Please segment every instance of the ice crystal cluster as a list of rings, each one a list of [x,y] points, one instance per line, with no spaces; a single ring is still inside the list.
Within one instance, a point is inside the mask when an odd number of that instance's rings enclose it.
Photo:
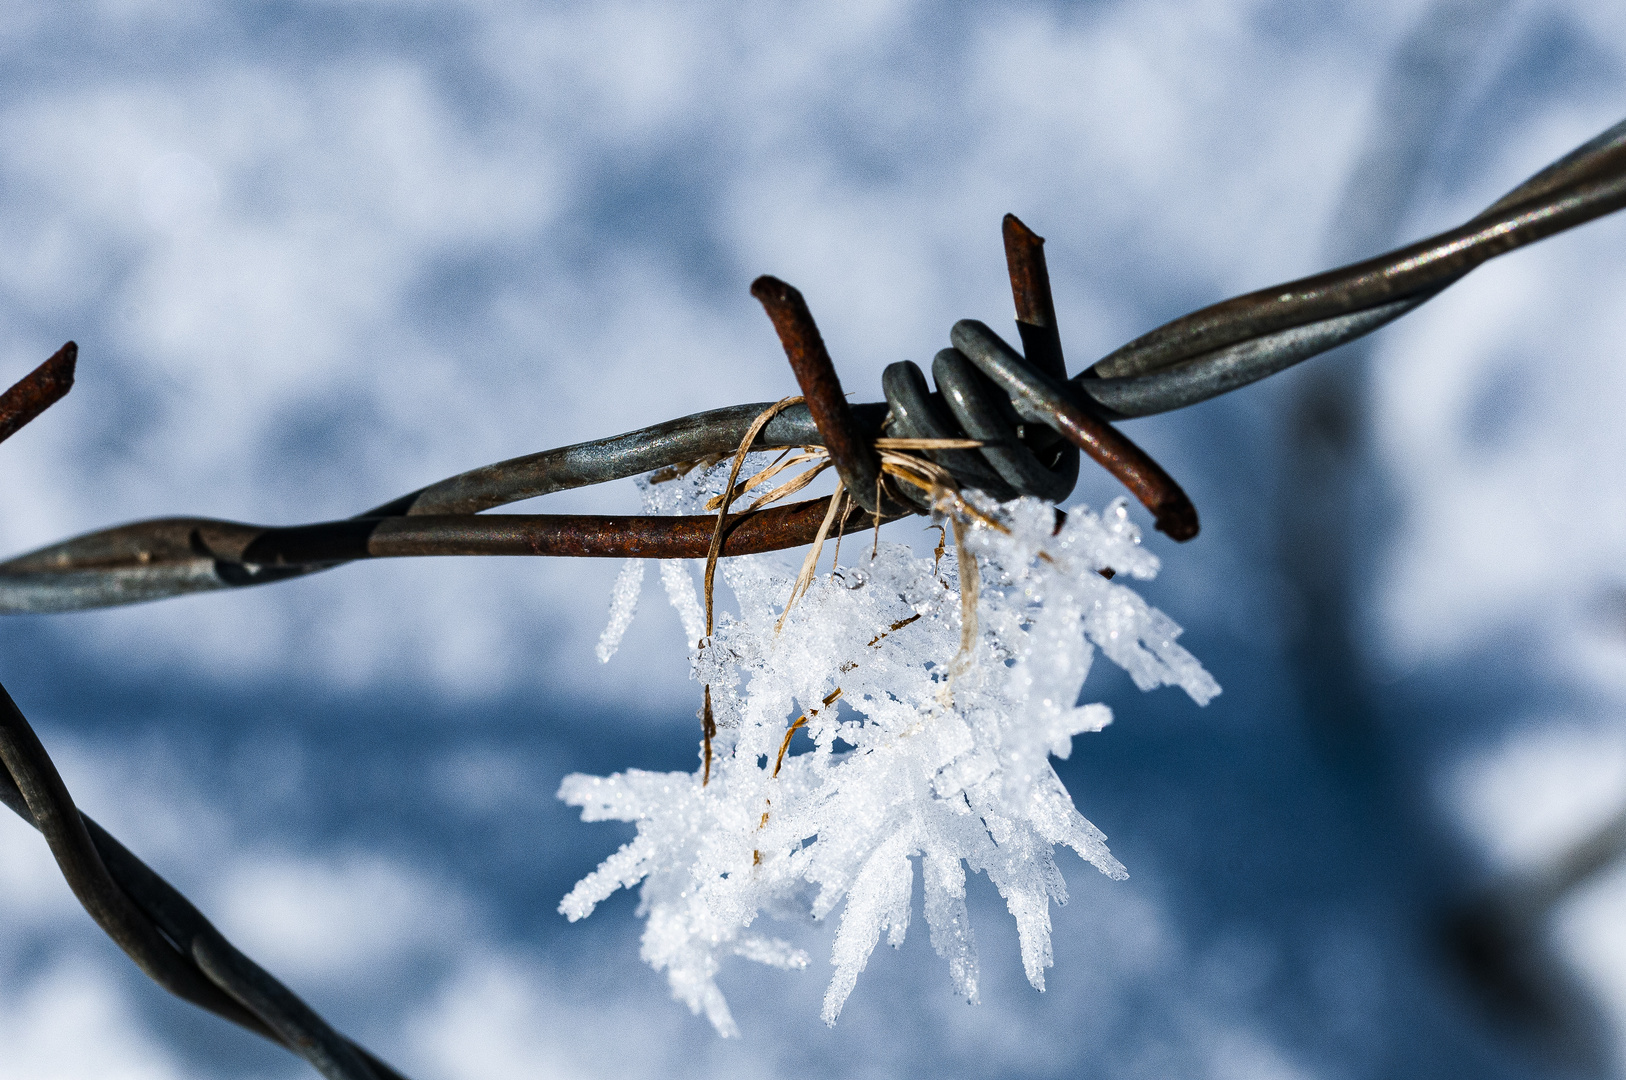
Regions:
[[[846,538],[838,570],[823,569],[777,629],[796,571],[770,555],[723,559],[718,572],[736,597],[737,611],[721,613],[708,641],[692,563],[662,561],[662,579],[691,641],[693,678],[710,686],[718,729],[709,783],[696,771],[568,776],[558,794],[587,820],[635,822],[637,835],[569,891],[559,910],[574,922],[617,889],[641,884],[642,958],[668,977],[673,994],[729,1037],[738,1033],[714,976],[730,955],[789,969],[807,966],[807,954],[760,931],[763,916],[839,916],[822,1018],[832,1025],[881,937],[898,947],[908,927],[917,857],[931,944],[947,962],[955,990],[973,1003],[978,998],[978,961],[966,905],[966,871],[988,875],[1015,917],[1026,976],[1041,991],[1051,958],[1049,906],[1067,900],[1055,849],[1062,844],[1114,879],[1127,876],[1100,832],[1078,812],[1048,759],[1069,756],[1073,735],[1100,730],[1112,717],[1106,705],[1077,703],[1097,647],[1145,689],[1176,684],[1202,705],[1220,689],[1176,639],[1181,629],[1120,581],[1152,578],[1158,567],[1120,501],[1098,515],[1081,506],[1060,518],[1052,504],[1025,497],[1006,504],[976,503],[999,527],[973,518],[963,525],[964,546],[980,567],[975,636],[962,652],[961,578],[952,541],[937,559],[860,533]],[[696,513],[724,482],[717,468],[644,488],[646,512]],[[608,660],[633,615],[644,566],[632,560],[619,577],[599,656]]]

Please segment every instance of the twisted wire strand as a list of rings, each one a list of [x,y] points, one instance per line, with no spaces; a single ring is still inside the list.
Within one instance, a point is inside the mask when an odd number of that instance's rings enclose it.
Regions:
[[[1012,217],[1004,231],[1023,351],[1014,349],[981,323],[962,320],[934,361],[935,393],[913,362],[893,363],[882,376],[886,402],[813,412],[806,404],[786,409],[765,426],[753,449],[825,445],[855,498],[887,516],[924,508],[907,489],[877,492],[864,450],[879,436],[980,439],[982,449],[929,452],[962,483],[1005,499],[1019,493],[1064,498],[1076,481],[1080,447],[1125,482],[1171,536],[1184,539],[1197,533],[1196,515],[1178,484],[1104,418],[1131,418],[1182,408],[1239,388],[1377,329],[1420,305],[1488,259],[1626,206],[1626,120],[1529,178],[1465,225],[1360,263],[1219,303],[1152,330],[1067,380],[1040,239]],[[619,435],[484,466],[430,485],[341,522],[282,528],[191,518],[155,519],[85,535],[0,563],[0,613],[70,611],[283,580],[363,557],[504,554],[689,558],[711,519],[476,515],[503,504],[732,452],[767,402],[701,413]],[[809,543],[828,504],[818,501],[748,513],[735,521],[726,555]],[[839,387],[809,314],[780,317],[796,306],[783,283],[762,285],[787,353],[801,356]]]
[[[78,808],[39,739],[4,687],[0,685],[0,800],[42,834],[73,894],[100,927],[154,982],[178,997],[283,1046],[307,1060],[329,1080],[404,1080],[395,1070],[339,1034],[286,987],[231,945],[188,900]],[[0,396],[0,443],[63,397],[72,387],[78,348],[71,342]]]
[[[734,452],[768,403],[755,403],[693,415],[613,437],[504,461],[453,476],[345,520],[274,528],[200,517],[153,519],[86,534],[0,563],[0,614],[83,610],[284,580],[359,559],[438,555],[538,555],[681,558],[703,557],[714,520],[708,517],[644,517],[480,514],[499,505]],[[941,451],[952,474],[971,487],[989,487],[1006,499],[1019,492],[1060,499],[1076,482],[1079,445],[1123,478],[1173,536],[1182,540],[1196,534],[1196,511],[1167,474],[1124,436],[1058,388],[1064,373],[1039,237],[1008,216],[1007,247],[1021,331],[1033,350],[1048,351],[1051,381],[990,332],[969,357],[952,349],[937,368],[957,417],[985,443],[980,457],[961,451]],[[923,419],[925,409],[939,414],[944,395],[922,391],[913,399],[890,392],[886,403],[849,405],[801,293],[777,279],[763,278],[754,286],[776,324],[808,401],[776,413],[752,445],[757,450],[813,445],[827,448],[850,493],[883,521],[927,508],[907,487],[879,490],[878,469],[863,460],[876,438],[942,428],[960,433],[955,423]],[[723,556],[796,547],[812,541],[829,507],[826,499],[745,513],[729,522]],[[844,532],[869,528],[873,518],[845,521]],[[1013,487],[1000,478],[1027,463]],[[1045,465],[1035,462],[1032,446],[1049,454]]]
[[[1625,119],[1523,182],[1466,224],[1377,257],[1317,275],[1246,294],[1183,316],[1126,344],[1074,378],[1071,383],[1115,418],[1139,417],[1185,407],[1241,387],[1373,331],[1416,308],[1489,259],[1626,207],[1626,123]]]
[[[296,1053],[331,1080],[403,1080],[400,1074],[331,1028],[316,1012],[228,941],[190,901],[77,807],[38,737],[4,687],[0,688],[0,801],[41,832],[73,892],[100,927],[155,982],[173,994]]]

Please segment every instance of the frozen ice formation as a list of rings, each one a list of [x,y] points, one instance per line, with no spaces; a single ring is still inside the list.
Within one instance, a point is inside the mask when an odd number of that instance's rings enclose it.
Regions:
[[[607,663],[617,651],[626,631],[634,618],[644,576],[646,560],[635,558],[626,560],[612,588],[611,611],[605,628],[595,649],[595,654],[601,662]]]
[[[935,559],[859,534],[845,544],[849,564],[821,573],[774,632],[796,573],[770,555],[723,559],[719,572],[737,599],[737,612],[722,612],[708,641],[691,570],[681,562],[662,563],[662,578],[690,638],[693,676],[710,687],[718,729],[709,784],[696,771],[566,777],[558,794],[587,820],[635,822],[637,835],[573,888],[559,909],[574,922],[618,889],[641,884],[642,958],[668,977],[673,994],[729,1037],[738,1031],[713,977],[731,954],[788,969],[807,966],[807,954],[756,930],[759,915],[840,914],[822,1018],[833,1025],[882,934],[895,947],[905,939],[918,857],[931,944],[947,960],[954,989],[972,1003],[978,999],[978,963],[966,902],[966,871],[987,873],[1015,917],[1026,975],[1041,991],[1051,958],[1049,907],[1067,899],[1055,847],[1065,845],[1113,879],[1127,876],[1098,830],[1078,812],[1048,759],[1069,756],[1073,735],[1099,730],[1112,719],[1107,706],[1077,704],[1096,647],[1145,689],[1176,684],[1203,705],[1220,689],[1194,657],[1175,642],[1181,629],[1120,581],[1152,578],[1158,567],[1120,501],[1099,515],[1079,506],[1060,516],[1052,505],[1029,497],[998,506],[969,492],[976,514],[961,520],[964,547],[978,562],[975,633],[962,655],[961,575],[953,542]],[[698,513],[725,482],[719,467],[644,488],[649,512]],[[632,615],[642,571],[628,568],[617,581],[606,643],[618,639]]]

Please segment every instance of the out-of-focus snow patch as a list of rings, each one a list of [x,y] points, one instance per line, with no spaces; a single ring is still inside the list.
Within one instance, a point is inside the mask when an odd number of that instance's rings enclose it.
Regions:
[[[470,937],[469,907],[453,886],[437,881],[418,868],[366,853],[323,857],[274,852],[234,860],[215,887],[216,899],[208,909],[219,926],[240,948],[278,976],[331,983],[376,982],[392,964],[414,955],[439,954],[459,947]]]
[[[4,897],[4,921],[8,928],[15,930],[37,921],[59,922],[76,911],[77,904],[43,838],[36,830],[5,808],[0,807],[0,897]]]
[[[1626,1029],[1618,1025],[1626,1015],[1626,864],[1618,864],[1587,883],[1576,895],[1566,898],[1556,913],[1554,936],[1560,953],[1582,976],[1616,1023],[1617,1053],[1626,1054]]]
[[[1216,1032],[1210,1051],[1210,1076],[1217,1080],[1310,1080],[1315,1074],[1294,1063],[1283,1051],[1256,1032],[1246,1029],[1233,1029]]]
[[[1626,702],[1626,589],[1621,575],[1601,573],[1590,594],[1581,597],[1571,620],[1554,634],[1551,649],[1552,660],[1564,673],[1616,701]]]
[[[185,1080],[189,1075],[160,1047],[131,1008],[116,979],[104,968],[73,959],[52,966],[37,978],[6,988],[0,999],[0,1080]]]
[[[573,1080],[611,1076],[632,1078],[664,1075],[668,1056],[659,1048],[679,1046],[679,1034],[661,1014],[641,1007],[636,998],[590,996],[573,993],[561,973],[496,955],[478,954],[462,962],[408,1026],[412,1054],[423,1064],[422,1073],[451,1080]],[[760,1076],[777,1075],[770,1063],[762,1062]]]
[[[1375,595],[1379,626],[1373,645],[1392,662],[1405,665],[1457,656],[1510,633],[1538,641],[1566,637],[1601,581],[1615,580],[1626,553],[1626,426],[1619,424],[1617,403],[1626,398],[1626,369],[1619,363],[1626,318],[1618,300],[1626,291],[1625,220],[1615,217],[1489,263],[1380,336],[1374,385],[1376,437],[1404,506]],[[1561,152],[1619,120],[1619,102],[1611,99],[1544,114],[1500,140],[1505,149],[1475,177],[1497,176],[1473,196],[1486,202]],[[1459,196],[1430,223],[1436,228],[1475,213],[1480,206]]]
[[[33,716],[45,744],[81,812],[90,815],[137,855],[167,877],[212,863],[214,852],[230,850],[237,841],[233,809],[220,805],[201,790],[203,780],[185,754],[161,738],[128,741],[93,739],[45,726],[41,721],[53,718],[48,714]],[[271,753],[255,756],[255,790],[242,792],[245,801],[285,795],[301,768],[297,749],[284,742]]]
[[[1626,805],[1626,732],[1552,721],[1529,723],[1502,742],[1463,761],[1445,782],[1445,800],[1493,865],[1506,872],[1532,870],[1546,865],[1589,836]]]
[[[490,814],[512,809],[527,802],[541,799],[546,795],[528,762],[518,760],[512,755],[496,748],[471,745],[450,754],[438,762],[431,775],[429,787],[451,806],[465,813]]]
[[[969,1009],[946,988],[931,993],[940,962],[928,948],[906,948],[873,973],[863,993],[885,1007],[853,1014],[833,1033],[812,1018],[823,989],[817,980],[789,980],[749,966],[731,973],[732,993],[751,1014],[752,1039],[717,1041],[681,1012],[662,1008],[650,983],[630,978],[615,959],[568,967],[472,948],[406,1019],[399,1065],[412,1075],[471,1078],[624,1076],[634,1078],[680,1075],[732,1078],[798,1077],[822,1063],[840,1075],[978,1075],[994,1060],[1000,1075],[1053,1075],[1077,1060],[1080,1045],[1091,1046],[1090,1061],[1102,1074],[1293,1080],[1310,1075],[1256,1018],[1264,985],[1215,986],[1236,955],[1194,965],[1169,914],[1141,890],[1112,888],[1098,898],[1088,918],[1063,914],[1056,947],[1067,959],[1046,996],[1023,998],[1010,993],[1024,978],[1014,958],[990,958],[988,976],[999,989],[982,1008]],[[970,905],[976,918],[991,917],[1001,902],[981,892]],[[804,927],[797,939],[808,943],[815,932]],[[1251,955],[1240,961],[1253,968],[1263,961]]]

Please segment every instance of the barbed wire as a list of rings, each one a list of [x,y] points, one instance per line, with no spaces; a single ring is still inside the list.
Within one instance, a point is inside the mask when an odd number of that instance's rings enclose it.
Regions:
[[[850,496],[869,513],[836,523],[845,532],[931,509],[929,494],[881,470],[876,439],[969,440],[980,446],[921,450],[959,482],[1005,500],[1023,493],[1060,501],[1077,483],[1081,450],[1118,478],[1152,512],[1156,526],[1179,542],[1198,535],[1198,514],[1177,482],[1109,421],[1182,409],[1249,384],[1373,331],[1416,308],[1489,259],[1626,207],[1626,120],[1529,178],[1464,225],[1363,262],[1233,298],[1168,322],[1068,379],[1040,236],[1007,214],[1004,235],[1021,351],[979,321],[962,320],[933,361],[934,392],[917,366],[905,360],[884,370],[882,403],[849,405],[811,313],[799,291],[773,277],[758,278],[751,290],[771,317],[802,390],[803,402],[777,410],[748,448],[822,447]],[[0,614],[81,610],[279,581],[367,558],[449,555],[706,558],[721,524],[723,557],[809,544],[830,516],[829,498],[729,514],[735,491],[725,493],[720,516],[483,515],[507,503],[664,469],[684,468],[735,453],[772,402],[702,412],[625,434],[500,462],[454,476],[342,521],[277,528],[204,518],[157,518],[92,533],[0,562]],[[401,1080],[401,1074],[339,1033],[291,991],[230,944],[184,896],[76,807],[40,740],[0,686],[0,800],[41,832],[71,888],[89,914],[150,978],[175,995],[291,1050],[331,1080]],[[70,390],[78,348],[71,342],[0,398],[1,442]]]

